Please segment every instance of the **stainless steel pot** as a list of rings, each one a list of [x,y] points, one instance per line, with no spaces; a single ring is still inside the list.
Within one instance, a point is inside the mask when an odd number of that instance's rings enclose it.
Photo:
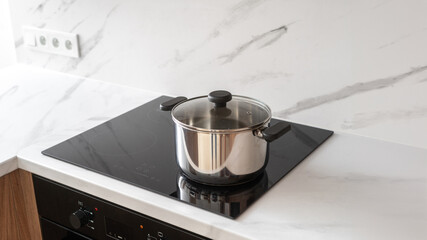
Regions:
[[[268,161],[268,142],[273,141],[291,129],[289,123],[281,122],[269,128],[271,110],[267,105],[257,100],[242,96],[232,96],[228,91],[215,91],[206,96],[197,97],[188,100],[184,97],[178,97],[161,104],[161,110],[170,110],[175,126],[176,157],[179,166],[185,175],[193,180],[204,184],[215,185],[230,185],[243,183],[252,180],[263,171]]]

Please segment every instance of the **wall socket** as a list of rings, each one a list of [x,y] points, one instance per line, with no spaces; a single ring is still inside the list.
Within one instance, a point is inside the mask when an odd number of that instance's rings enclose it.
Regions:
[[[24,46],[30,49],[43,52],[67,56],[75,58],[79,58],[79,48],[78,35],[73,33],[61,32],[42,28],[38,28],[27,26],[23,26],[22,29]]]

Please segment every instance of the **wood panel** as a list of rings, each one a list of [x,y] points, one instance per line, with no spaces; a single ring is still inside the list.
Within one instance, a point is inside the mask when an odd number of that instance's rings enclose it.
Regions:
[[[10,185],[11,183],[11,176],[15,174],[14,172],[6,175],[0,178],[0,240],[13,239],[19,239],[14,211],[13,193]]]
[[[42,239],[36,204],[32,180],[31,173],[19,169],[0,178],[0,240],[7,239],[30,240],[37,240]]]
[[[33,239],[38,240],[42,238],[41,233],[38,214],[37,209],[34,191],[32,177],[31,173],[20,169],[18,169],[13,179],[12,187],[15,205],[15,212],[17,217],[16,222],[20,230],[19,233],[21,239]]]

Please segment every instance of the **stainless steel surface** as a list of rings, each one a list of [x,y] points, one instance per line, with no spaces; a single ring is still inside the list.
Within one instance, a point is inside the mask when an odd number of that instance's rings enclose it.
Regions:
[[[176,150],[178,164],[184,173],[191,179],[205,184],[218,185],[228,185],[240,183],[248,181],[252,179],[262,172],[266,165],[268,160],[267,147],[268,143],[263,139],[259,138],[253,134],[253,129],[235,132],[207,132],[184,128],[180,124],[175,124]],[[269,123],[265,123],[265,128]]]

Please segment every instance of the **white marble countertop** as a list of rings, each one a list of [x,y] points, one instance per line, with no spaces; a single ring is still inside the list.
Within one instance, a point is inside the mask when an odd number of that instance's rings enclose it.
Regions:
[[[42,155],[40,151],[146,102],[160,94],[105,83],[19,65],[0,71],[0,112],[4,115],[0,120],[0,176],[18,167],[153,217],[191,231],[216,239],[424,239],[427,233],[427,149],[412,147],[339,132],[335,134],[237,219],[232,220],[95,173]]]
[[[12,171],[17,165],[14,159],[18,151],[35,142],[41,137],[51,133],[77,124],[83,121],[96,125],[138,106],[160,94],[93,80],[88,81],[78,77],[24,65],[15,65],[0,70],[0,176]]]

